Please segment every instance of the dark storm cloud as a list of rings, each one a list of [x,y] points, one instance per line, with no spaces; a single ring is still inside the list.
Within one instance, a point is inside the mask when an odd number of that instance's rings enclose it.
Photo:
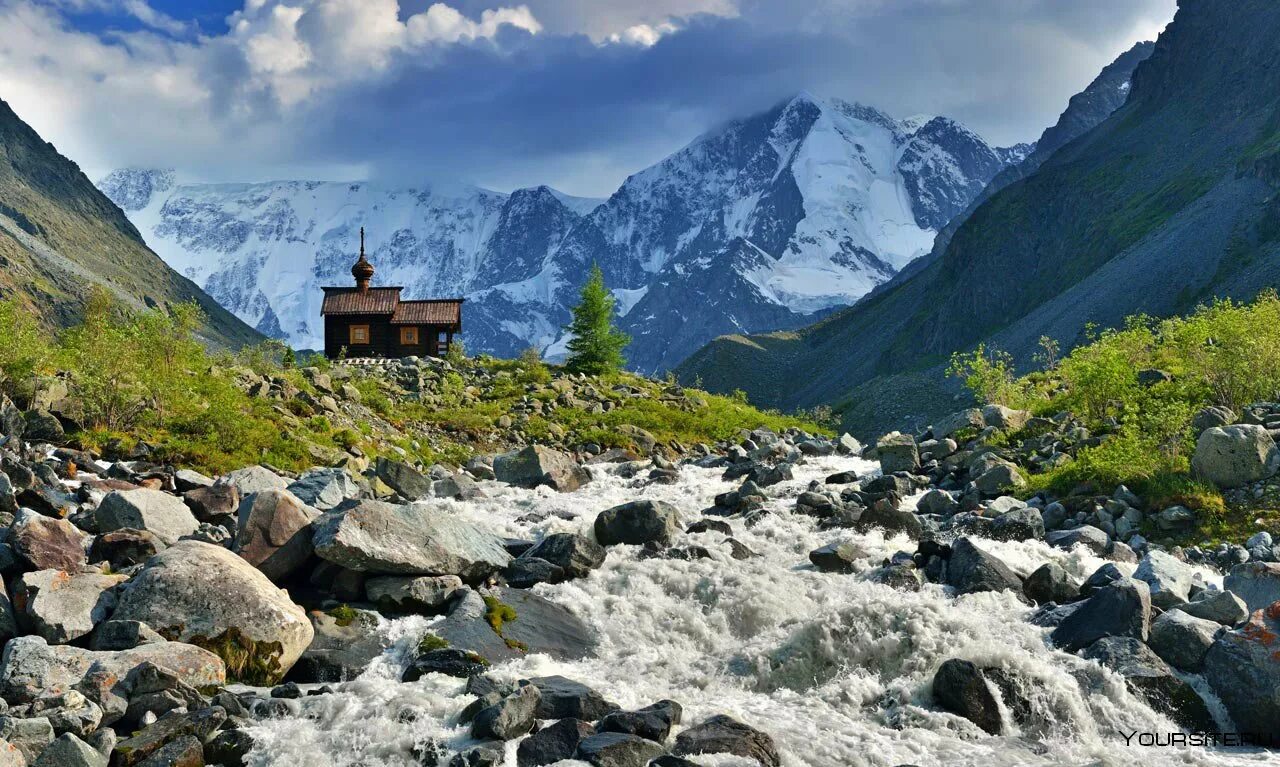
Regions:
[[[99,169],[123,164],[170,165],[207,178],[232,179],[315,173],[360,172],[401,182],[435,178],[462,179],[501,188],[548,182],[575,193],[606,194],[622,179],[724,120],[758,111],[801,90],[862,101],[899,116],[947,113],[999,144],[1032,139],[1101,68],[1135,41],[1153,36],[1172,15],[1172,0],[1058,2],[1054,0],[669,0],[647,5],[606,0],[533,0],[520,9],[512,2],[459,1],[416,28],[406,20],[431,8],[427,2],[305,0],[301,5],[325,9],[290,27],[288,8],[247,16],[245,28],[192,43],[155,39],[87,40],[84,45],[109,48],[119,72],[78,79],[41,74],[41,88],[18,56],[0,54],[0,81],[26,76],[34,83],[15,103],[20,112],[50,86],[70,91],[40,128],[90,156],[78,158]],[[84,100],[137,103],[135,114],[153,115],[154,126],[74,109]],[[482,13],[505,7],[508,15],[485,26]],[[159,85],[150,95],[136,81],[151,76]],[[370,8],[391,5],[378,24]],[[182,88],[197,87],[201,96],[188,98]],[[0,0],[0,10],[25,4]],[[199,119],[196,129],[173,128]]]

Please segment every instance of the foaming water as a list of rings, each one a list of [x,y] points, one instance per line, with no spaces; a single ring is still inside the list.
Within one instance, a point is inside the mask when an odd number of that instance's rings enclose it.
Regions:
[[[535,592],[570,609],[600,634],[595,657],[568,663],[537,654],[493,667],[492,674],[506,679],[558,674],[590,684],[619,705],[633,709],[667,697],[684,704],[686,725],[725,712],[773,735],[787,767],[974,765],[997,767],[1100,764],[1255,765],[1275,762],[1263,751],[1128,747],[1120,733],[1176,731],[1174,724],[1128,692],[1122,679],[1080,658],[1048,648],[1045,630],[1026,623],[1029,608],[1011,594],[979,593],[956,598],[935,584],[911,594],[866,580],[869,571],[897,550],[914,551],[909,540],[843,530],[819,531],[813,518],[791,513],[794,497],[813,479],[844,470],[872,471],[875,466],[859,459],[832,457],[796,466],[795,480],[771,488],[770,514],[753,527],[732,519],[733,536],[757,554],[748,560],[732,559],[720,533],[684,536],[711,551],[712,560],[641,559],[638,547],[611,546],[605,564],[585,579],[535,587]],[[393,647],[358,679],[338,686],[334,694],[304,698],[300,716],[256,723],[251,730],[257,742],[248,762],[257,767],[409,767],[423,764],[420,750],[433,740],[455,750],[473,743],[455,718],[469,700],[461,680],[432,674],[413,684],[397,681],[417,641],[435,619],[413,617],[384,622]],[[685,467],[677,484],[644,486],[595,467],[593,482],[572,495],[487,484],[485,500],[441,503],[505,536],[535,539],[551,532],[589,532],[597,512],[638,497],[668,501],[681,509],[685,524],[698,519],[716,495],[736,485],[719,479],[720,471]],[[1032,708],[1024,730],[993,738],[962,718],[931,709],[929,685],[937,666],[953,656],[1011,671]],[[1050,559],[1083,578],[1104,562],[1080,550],[1064,552],[1039,543],[981,542],[1023,576]],[[810,550],[840,540],[856,540],[870,555],[856,574],[820,573],[807,564]],[[723,767],[747,763],[731,757],[698,758],[702,764]],[[515,742],[509,742],[506,764],[515,766]]]

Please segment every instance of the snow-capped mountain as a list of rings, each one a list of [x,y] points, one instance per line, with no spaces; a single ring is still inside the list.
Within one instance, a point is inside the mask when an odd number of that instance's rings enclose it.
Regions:
[[[591,262],[599,263],[620,301],[623,327],[635,338],[628,352],[631,366],[648,372],[667,369],[717,334],[782,329],[811,321],[816,313],[852,302],[930,248],[935,232],[962,211],[1000,169],[1027,156],[1029,145],[997,150],[954,121],[938,116],[898,121],[873,108],[803,94],[770,110],[709,132],[663,161],[631,177],[607,201],[576,199],[542,186],[504,194],[472,187],[396,189],[365,183],[280,182],[257,184],[183,184],[169,171],[123,170],[108,175],[99,185],[129,216],[156,252],[249,324],[302,348],[320,347],[320,285],[347,284],[359,226],[366,227],[377,283],[403,285],[408,298],[465,295],[464,336],[469,349],[510,356],[533,344],[553,355],[563,347],[562,327]]]

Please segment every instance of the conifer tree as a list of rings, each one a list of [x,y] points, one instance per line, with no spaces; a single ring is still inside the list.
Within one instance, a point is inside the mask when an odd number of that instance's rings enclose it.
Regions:
[[[572,310],[573,318],[567,329],[573,338],[567,344],[569,352],[565,366],[572,372],[599,375],[618,371],[625,362],[622,351],[631,340],[614,325],[616,301],[605,285],[603,274],[598,265],[593,265],[589,279],[581,290],[579,303]]]

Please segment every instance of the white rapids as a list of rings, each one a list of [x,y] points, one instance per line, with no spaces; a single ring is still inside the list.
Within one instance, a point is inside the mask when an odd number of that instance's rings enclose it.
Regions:
[[[792,513],[795,497],[810,481],[840,470],[873,471],[874,465],[857,458],[811,459],[795,468],[795,480],[772,487],[771,514],[753,528],[731,519],[734,536],[759,555],[743,561],[732,559],[718,532],[685,537],[712,550],[713,560],[640,559],[638,546],[611,546],[605,564],[585,579],[536,587],[537,593],[569,608],[600,634],[597,656],[568,663],[537,655],[493,667],[493,675],[511,679],[558,674],[586,683],[623,707],[634,709],[667,697],[683,704],[685,726],[723,712],[773,735],[786,767],[929,765],[1243,765],[1275,764],[1275,756],[1258,750],[1127,746],[1121,732],[1176,732],[1174,724],[1127,691],[1122,679],[1105,671],[1103,691],[1085,695],[1072,673],[1095,665],[1047,646],[1047,630],[1025,622],[1031,609],[1010,593],[951,596],[945,588],[927,583],[919,593],[907,593],[865,580],[868,571],[898,550],[915,551],[911,541],[843,530],[819,531],[813,518]],[[470,700],[462,680],[433,674],[414,684],[397,682],[415,644],[434,619],[414,617],[387,621],[383,628],[396,645],[356,680],[335,686],[335,694],[303,698],[301,716],[256,722],[250,730],[257,743],[247,762],[255,767],[415,767],[423,763],[413,750],[434,738],[453,750],[472,745],[467,729],[456,725],[456,716]],[[488,499],[443,504],[505,536],[535,539],[550,532],[589,532],[596,512],[631,499],[648,498],[672,502],[691,523],[717,494],[737,485],[720,479],[720,471],[684,467],[676,484],[642,486],[593,466],[594,481],[574,494],[522,490],[485,482]],[[995,737],[931,704],[930,681],[941,662],[956,657],[1016,670],[1035,683],[1025,692],[1054,719],[1036,731]],[[1022,576],[1051,559],[1084,578],[1104,562],[1078,549],[1070,554],[1039,543],[983,543]],[[858,574],[821,573],[809,566],[808,553],[821,545],[854,538],[877,557]],[[749,765],[734,757],[696,757],[700,765]],[[506,764],[515,767],[516,741],[507,743]],[[546,521],[528,524],[517,520],[531,514]]]

